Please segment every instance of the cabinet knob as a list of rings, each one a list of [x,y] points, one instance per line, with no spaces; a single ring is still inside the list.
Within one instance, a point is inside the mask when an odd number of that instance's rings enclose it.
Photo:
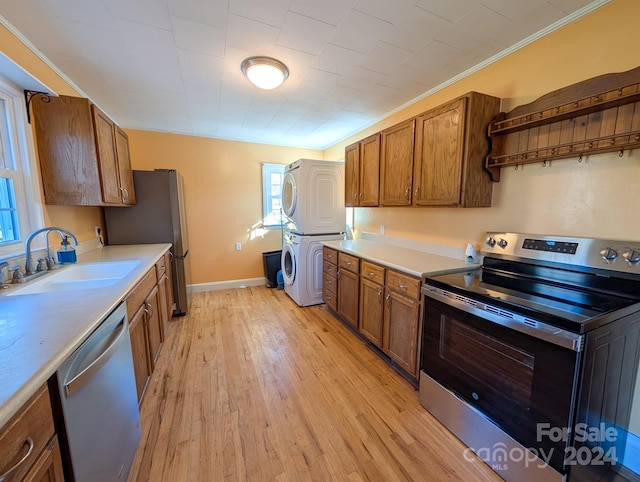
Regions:
[[[638,250],[634,249],[628,249],[622,255],[625,260],[628,264],[636,264],[640,262],[640,253]]]
[[[608,247],[603,249],[600,252],[601,257],[607,262],[611,262],[618,258],[618,252],[612,248]]]

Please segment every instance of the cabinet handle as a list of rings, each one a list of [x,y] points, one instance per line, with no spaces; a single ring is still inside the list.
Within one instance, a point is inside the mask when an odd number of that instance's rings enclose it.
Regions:
[[[410,197],[411,189],[409,186],[405,191],[405,199],[408,201],[410,201]]]
[[[19,461],[5,473],[0,475],[0,482],[4,481],[26,461],[31,454],[34,448],[34,443],[32,437],[28,437],[23,444],[28,444],[29,448],[27,452],[20,461]]]
[[[384,290],[380,289],[377,294],[378,298],[379,297],[382,295],[383,291]]]
[[[126,188],[122,188],[124,194],[123,201],[127,201],[129,197],[128,192],[128,191]]]
[[[420,187],[419,187],[415,189],[414,193],[414,197],[418,198],[420,190]]]
[[[402,284],[403,283],[397,282],[396,283],[397,288],[401,289],[406,290],[407,286]]]
[[[359,198],[359,202],[361,202],[363,197],[363,193],[361,192],[360,191]]]
[[[375,277],[375,273],[373,272],[367,272],[367,275],[374,277]]]
[[[341,270],[339,269],[337,269],[336,274],[336,276],[340,274]]]
[[[351,266],[351,262],[349,261],[347,261],[346,264],[347,266]]]
[[[358,193],[354,193],[353,195],[353,199],[354,203],[357,203],[358,199]]]
[[[144,310],[151,318],[153,315],[153,308],[151,304],[145,302],[144,306],[145,306]],[[147,308],[148,306],[148,310]]]
[[[386,301],[388,302],[391,296],[390,292],[389,294],[386,295],[385,300]]]

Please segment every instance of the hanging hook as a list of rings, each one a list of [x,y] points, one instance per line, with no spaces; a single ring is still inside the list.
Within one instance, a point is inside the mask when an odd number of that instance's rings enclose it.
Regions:
[[[514,170],[516,170],[517,171],[519,167],[519,166],[517,163],[514,168]]]
[[[542,167],[546,167],[546,161],[545,159],[542,163]]]
[[[619,157],[623,157],[624,153],[624,149],[621,149],[619,155]]]
[[[581,155],[580,153],[578,160],[579,163],[581,163],[583,159],[582,153]]]

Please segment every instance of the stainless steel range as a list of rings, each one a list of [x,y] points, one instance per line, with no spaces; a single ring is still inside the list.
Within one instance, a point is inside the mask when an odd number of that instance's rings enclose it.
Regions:
[[[637,374],[640,355],[640,241],[633,242],[510,233],[489,233],[483,251],[483,267],[472,271],[428,277],[423,285],[423,327],[420,382],[420,402],[507,481],[541,481],[640,480],[640,381]]]

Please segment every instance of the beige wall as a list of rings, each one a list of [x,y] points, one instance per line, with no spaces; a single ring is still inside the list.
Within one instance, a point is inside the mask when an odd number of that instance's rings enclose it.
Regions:
[[[622,159],[615,153],[588,157],[582,164],[575,159],[552,162],[547,168],[535,163],[516,170],[504,167],[501,182],[494,184],[492,208],[479,209],[427,208],[355,208],[355,228],[359,231],[379,232],[380,226],[385,225],[385,234],[463,246],[469,241],[480,243],[486,230],[506,230],[640,240],[640,224],[634,207],[640,204],[640,151],[626,152]],[[507,111],[551,91],[601,74],[628,70],[640,65],[640,30],[636,27],[640,14],[640,3],[635,0],[615,0],[609,4],[408,108],[359,134],[326,150],[325,157],[333,158],[342,154],[345,145],[472,90],[503,98],[503,110]]]
[[[159,168],[176,169],[182,174],[185,186],[187,221],[191,259],[192,283],[202,283],[263,277],[262,253],[281,249],[281,230],[263,231],[259,229],[262,216],[262,194],[261,163],[288,164],[300,158],[322,158],[322,152],[316,151],[257,144],[135,130],[128,130],[133,169],[148,170]],[[236,251],[234,245],[238,242],[242,243],[242,251]]]

